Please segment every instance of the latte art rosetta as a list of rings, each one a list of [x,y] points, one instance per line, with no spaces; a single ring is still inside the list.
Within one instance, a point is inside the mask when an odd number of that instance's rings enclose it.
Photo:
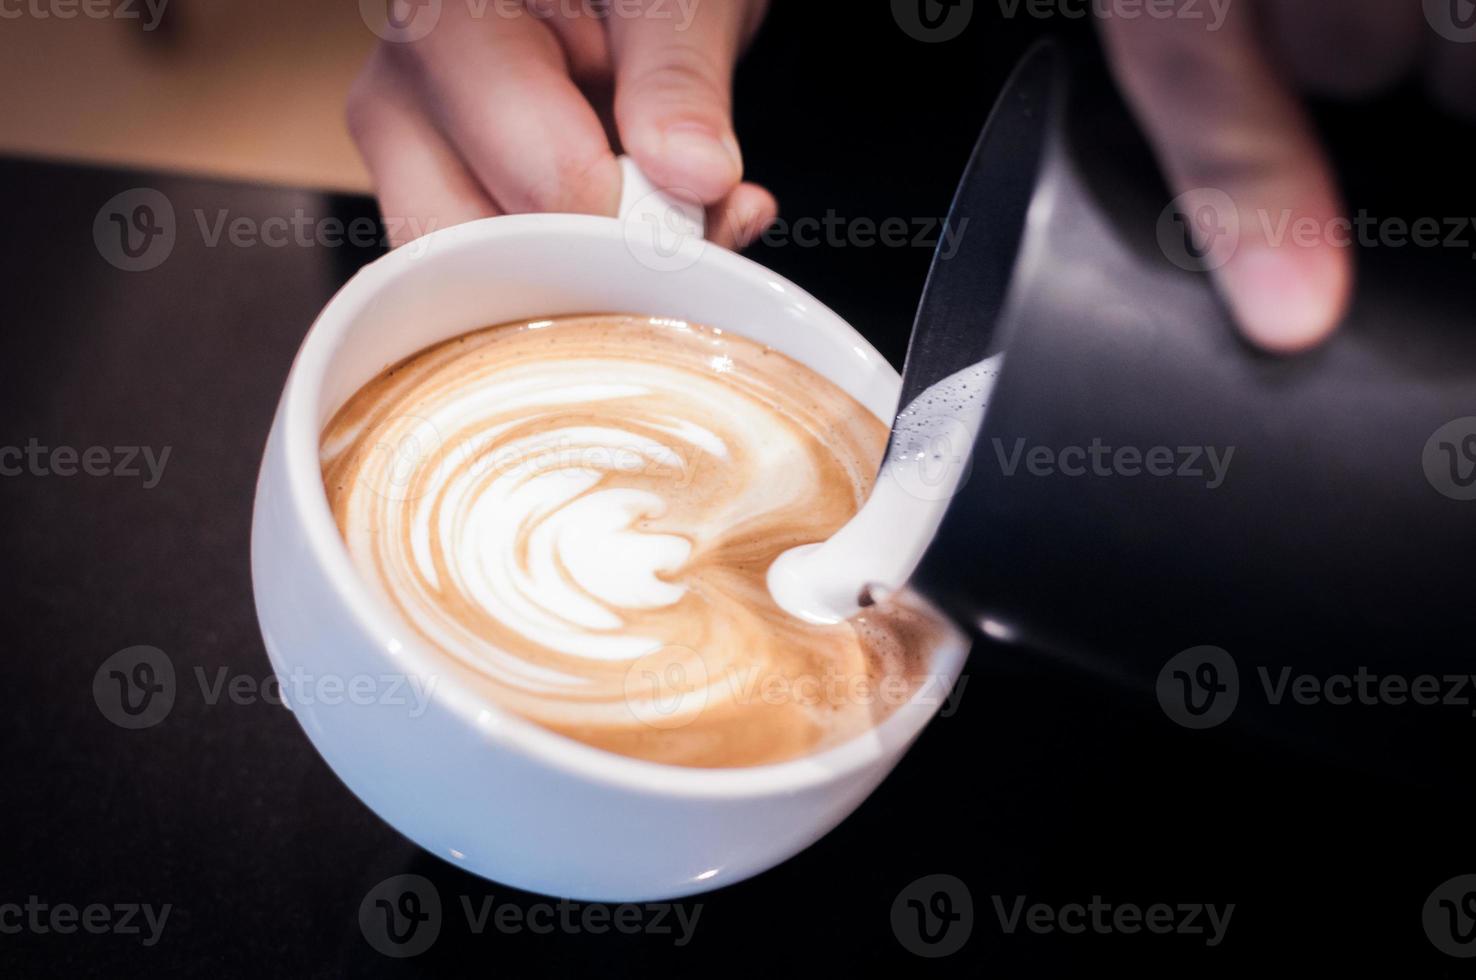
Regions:
[[[356,566],[422,639],[445,655],[449,670],[507,708],[556,731],[615,752],[688,766],[732,766],[776,761],[824,747],[871,727],[898,699],[880,694],[884,681],[912,676],[912,647],[895,623],[809,625],[780,612],[769,595],[764,575],[775,557],[793,546],[826,538],[851,517],[867,494],[888,430],[845,393],[796,362],[746,339],[680,321],[601,315],[498,326],[436,345],[389,369],[356,394],[328,425],[322,440],[323,475],[333,512]]]

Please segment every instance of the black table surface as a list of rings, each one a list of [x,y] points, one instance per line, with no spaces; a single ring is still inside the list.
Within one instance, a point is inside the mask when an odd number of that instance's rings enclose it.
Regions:
[[[756,879],[681,903],[691,931],[596,932],[552,900],[472,877],[407,842],[358,801],[325,767],[288,711],[268,701],[270,670],[253,613],[247,549],[258,460],[281,385],[308,324],[336,289],[380,247],[338,241],[376,214],[371,200],[188,177],[0,160],[1,447],[106,447],[112,476],[27,471],[0,479],[0,534],[7,573],[0,608],[6,655],[0,730],[0,974],[19,975],[347,975],[403,973],[531,976],[890,971],[1049,976],[1124,965],[1143,975],[1239,974],[1252,965],[1323,971],[1395,961],[1406,975],[1457,975],[1421,928],[1421,904],[1440,881],[1475,868],[1466,796],[1372,776],[1351,763],[1314,759],[1234,730],[1190,732],[1171,724],[1152,698],[1110,687],[1078,666],[1007,645],[975,648],[962,695],[858,813],[806,852]],[[808,62],[767,34],[739,88],[774,96],[739,118],[754,175],[776,188],[789,216],[940,216],[991,97],[1024,33],[989,40],[1003,55],[980,68],[967,47],[945,57],[920,49],[849,88],[851,117],[882,115],[892,128],[836,127],[834,153],[802,152],[814,112],[777,97],[785,87],[833,93],[838,54]],[[775,239],[753,254],[813,291],[899,360],[929,257],[927,248],[810,247]],[[413,959],[382,956],[359,928],[359,904],[377,883],[404,872],[427,876],[441,895],[444,916],[435,944]],[[115,725],[94,694],[94,678],[109,655],[140,644],[162,649],[177,670],[177,697],[166,719],[136,731]],[[1110,906],[1235,906],[1220,943],[1208,923],[1167,935],[1109,927],[1044,930],[1009,921],[1018,901],[1061,909],[1095,900]],[[94,226],[115,194],[155,189],[173,208],[174,242],[135,272]],[[902,893],[929,875],[953,875],[971,895],[971,913],[955,890],[957,953],[923,958],[915,928],[892,914]],[[54,910],[102,905],[116,928],[125,905],[169,911],[161,929],[67,929]],[[127,475],[119,446],[170,452],[161,475]],[[533,916],[523,928],[474,927],[486,898]],[[908,102],[931,90],[953,93],[950,126]],[[1452,781],[1469,783],[1469,744],[1448,751]],[[766,82],[762,65],[784,62],[809,81]],[[553,930],[534,929],[542,904],[553,904]],[[251,237],[277,227],[290,241]]]

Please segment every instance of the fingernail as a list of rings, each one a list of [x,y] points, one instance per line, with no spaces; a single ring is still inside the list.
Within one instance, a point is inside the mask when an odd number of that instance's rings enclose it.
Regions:
[[[736,141],[731,135],[719,135],[710,128],[699,124],[681,123],[668,127],[664,132],[664,153],[670,163],[686,172],[702,174],[722,173],[732,174],[735,181],[742,173],[742,157]]]
[[[1220,271],[1227,297],[1246,337],[1259,346],[1275,352],[1294,352],[1317,344],[1332,331],[1344,309],[1347,291],[1346,257],[1321,248],[1307,249],[1279,246],[1256,246],[1246,249]]]

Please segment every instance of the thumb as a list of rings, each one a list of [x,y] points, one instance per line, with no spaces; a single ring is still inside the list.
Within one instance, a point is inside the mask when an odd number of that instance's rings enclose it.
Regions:
[[[725,198],[742,181],[743,165],[731,118],[731,82],[735,62],[752,25],[754,6],[739,2],[701,3],[686,8],[659,0],[626,7],[630,13],[611,17],[611,40],[615,71],[615,118],[622,145],[657,186],[688,191],[708,205]]]

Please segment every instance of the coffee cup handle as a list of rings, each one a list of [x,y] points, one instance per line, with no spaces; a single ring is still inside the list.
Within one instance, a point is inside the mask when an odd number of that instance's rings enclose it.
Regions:
[[[653,183],[629,156],[623,156],[619,158],[623,180],[618,216],[624,222],[648,223],[677,236],[705,237],[705,211],[693,195],[683,193],[680,189],[663,189]]]

